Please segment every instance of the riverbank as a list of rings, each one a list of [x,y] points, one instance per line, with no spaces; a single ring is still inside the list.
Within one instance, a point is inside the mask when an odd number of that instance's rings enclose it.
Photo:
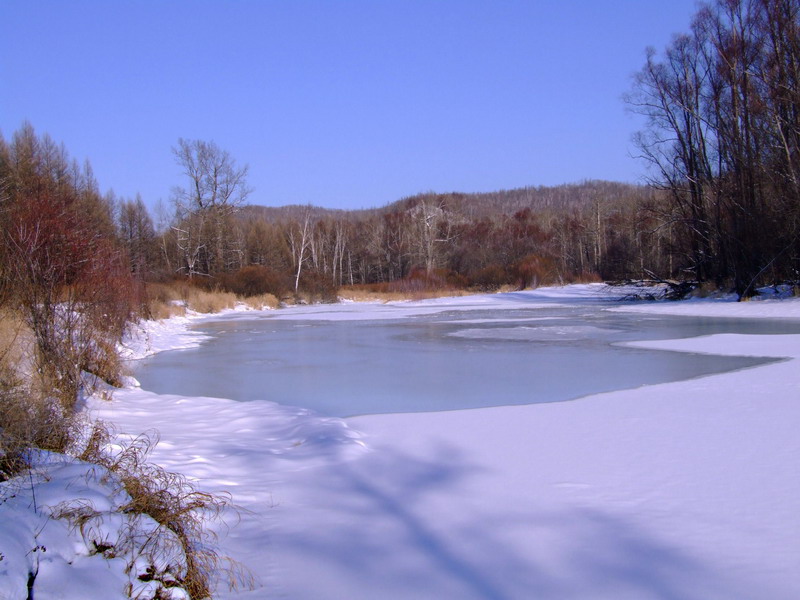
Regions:
[[[220,531],[223,550],[249,566],[258,575],[261,588],[251,592],[220,592],[220,598],[410,598],[756,598],[792,598],[800,594],[800,527],[795,516],[800,494],[794,463],[800,447],[797,437],[800,343],[798,336],[759,336],[735,335],[651,343],[670,350],[791,358],[787,361],[733,373],[588,397],[573,402],[448,412],[331,419],[270,403],[159,396],[135,388],[118,392],[111,404],[95,403],[92,410],[127,432],[158,426],[163,440],[152,457],[165,467],[194,477],[202,490],[230,492],[245,510],[229,530]],[[633,303],[622,310],[667,311],[719,317],[800,318],[800,302],[793,300],[742,303],[700,300],[680,303]],[[595,286],[530,291],[531,296],[571,298],[599,293]],[[468,299],[422,301],[419,307],[455,310]],[[488,305],[500,297],[480,297]]]

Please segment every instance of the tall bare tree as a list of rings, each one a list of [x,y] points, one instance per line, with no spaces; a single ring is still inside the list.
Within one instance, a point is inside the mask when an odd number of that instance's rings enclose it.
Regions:
[[[248,166],[239,167],[228,152],[219,148],[215,143],[198,140],[186,140],[181,138],[173,151],[176,161],[181,167],[188,181],[185,187],[178,186],[173,189],[173,199],[176,209],[177,222],[174,227],[177,242],[183,257],[182,269],[189,275],[212,275],[224,271],[234,236],[226,235],[232,216],[242,205],[252,190],[247,184]]]
[[[294,290],[296,294],[299,289],[299,285],[303,267],[308,259],[308,252],[310,248],[312,240],[312,227],[310,207],[305,210],[301,221],[295,221],[289,224],[287,231],[287,240],[293,261],[294,269]]]

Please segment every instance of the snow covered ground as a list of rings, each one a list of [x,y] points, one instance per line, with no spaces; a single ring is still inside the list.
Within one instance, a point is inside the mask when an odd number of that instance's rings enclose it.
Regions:
[[[160,396],[134,387],[116,392],[114,402],[93,401],[91,411],[130,434],[157,428],[162,438],[152,457],[161,465],[192,477],[207,492],[229,491],[242,510],[219,529],[221,548],[255,572],[259,587],[250,591],[219,590],[220,599],[280,598],[639,599],[787,599],[800,597],[800,474],[796,463],[800,452],[800,335],[717,335],[702,338],[636,343],[641,346],[679,351],[788,358],[765,366],[692,380],[597,395],[569,402],[434,413],[376,415],[341,420],[266,402],[239,403],[221,399]],[[736,317],[800,318],[799,300],[774,300],[743,303],[710,300],[675,303],[633,303],[620,310]],[[508,294],[424,301],[403,306],[419,313],[476,306],[498,307],[514,301]],[[528,291],[528,301],[590,300],[606,292],[600,285]],[[371,303],[331,309],[297,308],[313,318],[364,318],[396,307]],[[150,325],[137,354],[156,339],[158,348],[190,343],[183,325]],[[109,593],[89,596],[63,591],[59,598],[114,597]]]

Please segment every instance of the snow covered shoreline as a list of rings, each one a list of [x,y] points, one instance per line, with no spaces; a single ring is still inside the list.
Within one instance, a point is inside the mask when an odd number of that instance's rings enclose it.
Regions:
[[[345,419],[322,418],[305,410],[264,402],[238,403],[229,400],[158,395],[136,388],[117,391],[113,403],[91,402],[93,413],[132,434],[156,427],[162,440],[152,457],[164,467],[192,477],[203,491],[229,491],[244,511],[220,531],[222,550],[244,563],[259,577],[258,590],[219,593],[220,598],[687,598],[791,598],[800,597],[800,482],[795,464],[800,446],[796,430],[800,420],[800,336],[723,335],[636,344],[678,351],[790,358],[786,361],[721,375],[592,396],[571,402],[436,413],[375,415]],[[727,317],[800,319],[800,300],[741,302],[636,303],[616,309]],[[597,286],[577,286],[531,292],[549,300],[597,295]],[[417,302],[420,310],[498,302],[497,296]],[[155,344],[198,343],[185,337],[185,323]]]

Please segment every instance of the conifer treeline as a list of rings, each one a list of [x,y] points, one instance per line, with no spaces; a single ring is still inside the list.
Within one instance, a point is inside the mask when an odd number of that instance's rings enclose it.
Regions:
[[[60,450],[66,440],[67,425],[80,389],[90,385],[83,373],[88,372],[116,384],[120,375],[116,346],[129,320],[140,306],[141,287],[131,272],[130,262],[123,248],[111,204],[100,194],[88,163],[81,167],[70,159],[65,149],[46,136],[38,137],[31,126],[25,124],[7,144],[0,136],[0,310],[0,315],[24,323],[9,336],[16,337],[25,350],[13,366],[1,353],[13,351],[14,339],[4,339],[0,353],[0,429],[8,429],[7,411],[12,404],[9,399],[27,388],[26,395],[40,399],[43,413],[36,417],[33,437],[41,435],[35,445]],[[62,405],[54,412],[50,402],[54,395]],[[21,374],[26,374],[31,380],[25,384]],[[29,335],[31,349],[26,348]]]

